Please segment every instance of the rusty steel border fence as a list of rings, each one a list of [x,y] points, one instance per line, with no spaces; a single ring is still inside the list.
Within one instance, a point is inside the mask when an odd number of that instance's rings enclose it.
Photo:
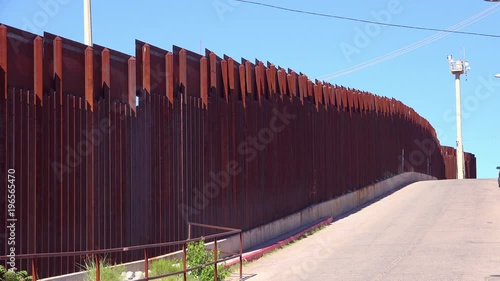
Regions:
[[[400,173],[411,171],[429,174],[440,179],[456,177],[455,149],[441,146],[432,125],[412,109],[397,100],[316,80],[312,82],[306,75],[262,61],[237,60],[225,55],[221,57],[206,49],[204,56],[175,46],[169,51],[139,41],[135,42],[136,55],[131,56],[97,45],[91,47],[48,33],[40,36],[0,24],[0,176],[1,180],[0,215],[0,254],[9,255],[7,224],[8,220],[7,177],[15,177],[15,255],[87,251],[178,241],[187,238],[186,221],[248,230],[298,211],[313,204],[325,201]],[[52,258],[37,265],[39,277],[50,276],[77,271],[81,258],[68,256]],[[114,253],[109,258],[117,262],[142,259],[141,253]],[[476,162],[474,154],[466,154],[466,177],[476,177]],[[150,256],[181,250],[176,246],[151,249]],[[197,228],[190,234],[194,237],[214,234]],[[19,260],[17,268],[30,269],[29,264]]]

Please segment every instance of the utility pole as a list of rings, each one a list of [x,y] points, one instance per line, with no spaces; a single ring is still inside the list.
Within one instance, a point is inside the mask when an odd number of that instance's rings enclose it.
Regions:
[[[92,29],[91,8],[91,0],[83,0],[84,6],[84,43],[88,46],[92,47]]]
[[[467,73],[470,69],[468,61],[456,60],[455,62],[450,54],[448,57],[448,59],[450,66],[450,70],[455,77],[456,99],[457,140],[457,151],[456,149],[457,157],[457,179],[464,179],[464,156],[462,134],[461,111],[461,94],[460,75]]]

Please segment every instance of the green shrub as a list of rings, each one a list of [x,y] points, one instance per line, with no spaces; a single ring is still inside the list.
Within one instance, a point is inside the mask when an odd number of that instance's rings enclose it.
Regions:
[[[28,275],[27,271],[22,271],[6,270],[4,266],[0,266],[0,281],[27,281],[32,280],[32,277]]]
[[[188,244],[187,253],[187,263],[189,268],[196,267],[203,264],[209,263],[214,261],[213,251],[207,251],[205,247],[205,243],[203,239],[198,242],[193,242]],[[214,280],[214,265],[210,265],[202,268],[191,271],[193,275],[197,277],[200,281],[210,281]],[[230,271],[222,265],[217,265],[218,279],[219,281],[223,280],[230,275]],[[217,259],[220,257],[220,250],[218,250]]]
[[[153,261],[152,261],[150,265],[150,269],[151,273],[148,275],[152,277],[180,271],[182,270],[181,261],[176,259],[158,259]],[[176,275],[167,277],[159,279],[154,280],[167,281],[174,281],[183,280],[183,274]]]
[[[8,281],[18,281],[18,277],[16,273],[13,271],[9,271],[11,270],[7,271],[4,275],[5,280]]]
[[[114,281],[121,280],[121,273],[125,270],[124,266],[111,265],[109,262],[104,259],[100,259],[100,281]],[[85,260],[83,267],[84,270],[88,272],[84,280],[85,281],[96,281],[96,265],[94,259],[88,258],[90,259]]]

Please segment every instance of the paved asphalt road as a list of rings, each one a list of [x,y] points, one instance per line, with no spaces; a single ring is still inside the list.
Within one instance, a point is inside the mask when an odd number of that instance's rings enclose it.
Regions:
[[[406,187],[346,217],[334,220],[333,224],[311,236],[264,257],[244,267],[244,274],[249,281],[272,280],[364,280],[500,280],[500,189],[495,180],[461,180],[420,182]]]

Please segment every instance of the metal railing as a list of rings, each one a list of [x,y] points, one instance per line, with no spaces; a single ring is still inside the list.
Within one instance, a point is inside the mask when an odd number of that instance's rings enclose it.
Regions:
[[[56,258],[82,256],[91,256],[95,263],[96,281],[100,281],[100,255],[123,252],[142,250],[144,254],[144,272],[145,278],[136,280],[152,280],[183,274],[183,280],[186,281],[188,272],[209,266],[214,265],[214,280],[218,280],[217,264],[239,257],[239,271],[240,279],[242,279],[242,256],[243,252],[242,239],[242,230],[233,228],[223,227],[205,224],[192,223],[188,222],[188,239],[179,241],[142,245],[126,247],[85,251],[50,253],[20,254],[15,256],[15,260],[31,260],[32,281],[37,281],[37,259],[50,258]],[[182,244],[182,270],[158,276],[149,277],[149,264],[150,258],[148,254],[148,249],[172,246],[178,246]],[[188,243],[197,242],[202,240],[213,240],[214,245],[213,249],[214,261],[193,267],[187,269],[187,247]],[[239,235],[240,245],[239,253],[233,253],[227,257],[223,258],[219,258],[218,251],[218,241],[222,238],[237,234]],[[225,231],[220,233],[194,238],[190,238],[192,226],[194,226]],[[0,260],[7,260],[11,257],[4,256],[0,256]]]

